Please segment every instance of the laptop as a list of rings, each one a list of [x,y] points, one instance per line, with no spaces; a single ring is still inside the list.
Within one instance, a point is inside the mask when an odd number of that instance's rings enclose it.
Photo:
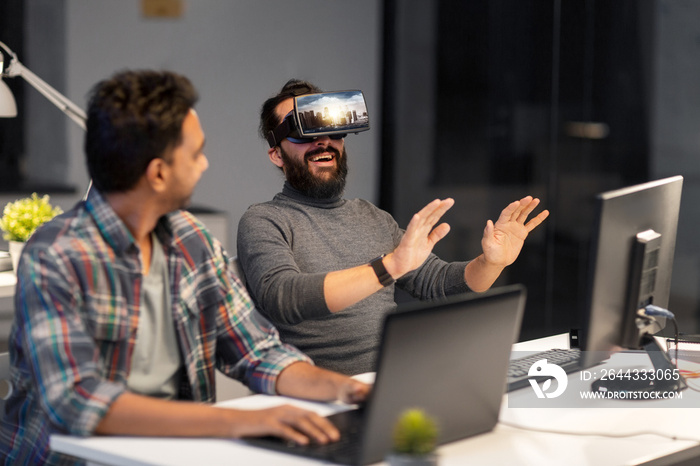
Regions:
[[[491,431],[497,423],[502,399],[506,386],[506,375],[512,345],[518,337],[526,296],[525,288],[519,285],[495,288],[483,293],[469,293],[430,303],[412,303],[388,315],[384,322],[373,391],[365,404],[359,408],[328,416],[341,432],[341,441],[332,444],[300,446],[272,437],[245,439],[249,444],[342,464],[363,465],[383,460],[391,449],[393,427],[403,410],[419,407],[436,420],[439,429],[438,443],[442,444]]]

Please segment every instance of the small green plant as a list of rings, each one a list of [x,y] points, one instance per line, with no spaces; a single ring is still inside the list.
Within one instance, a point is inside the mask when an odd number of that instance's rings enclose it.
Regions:
[[[63,212],[59,206],[53,207],[50,203],[50,198],[47,194],[40,198],[37,193],[33,193],[31,197],[23,198],[7,204],[0,219],[0,228],[3,232],[3,239],[10,241],[14,241],[25,242],[40,225],[50,220],[57,215]]]
[[[393,434],[394,450],[397,453],[412,455],[426,455],[431,453],[435,450],[436,446],[438,430],[435,421],[422,410],[414,408],[403,412],[396,423]]]

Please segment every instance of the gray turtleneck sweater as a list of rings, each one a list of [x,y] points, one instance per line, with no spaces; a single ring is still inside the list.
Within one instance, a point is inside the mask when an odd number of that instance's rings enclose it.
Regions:
[[[386,287],[354,305],[336,313],[331,313],[325,303],[323,284],[326,273],[368,263],[382,254],[392,252],[399,244],[403,231],[389,214],[364,200],[335,198],[320,200],[307,197],[285,183],[282,193],[277,194],[272,201],[251,206],[241,218],[238,229],[237,254],[250,292],[258,308],[279,330],[282,340],[294,345],[311,357],[318,366],[351,375],[375,370],[375,359],[384,315],[395,309],[394,285]],[[395,285],[422,299],[431,299],[468,291],[464,278],[465,262],[447,263],[431,254],[422,266],[398,280]]]

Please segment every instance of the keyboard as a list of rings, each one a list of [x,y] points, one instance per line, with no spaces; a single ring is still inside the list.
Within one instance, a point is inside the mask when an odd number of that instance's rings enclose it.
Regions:
[[[578,349],[551,349],[511,360],[509,364],[508,373],[508,385],[507,389],[509,392],[529,385],[528,376],[528,372],[531,366],[536,362],[542,359],[546,359],[548,363],[554,363],[561,367],[567,374],[581,369],[580,356],[582,352]]]

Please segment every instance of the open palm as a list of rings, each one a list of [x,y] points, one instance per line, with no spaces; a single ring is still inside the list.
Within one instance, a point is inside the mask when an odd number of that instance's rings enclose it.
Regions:
[[[528,196],[520,200],[512,202],[503,210],[495,224],[490,219],[487,223],[482,240],[482,247],[486,262],[504,267],[513,263],[517,258],[529,233],[546,219],[550,212],[545,210],[526,223],[527,218],[539,204],[539,199]]]
[[[448,234],[450,227],[445,222],[435,226],[446,211],[454,205],[454,199],[448,198],[443,200],[436,199],[427,205],[412,217],[398,247],[393,251],[393,261],[397,268],[398,277],[420,266],[432,251],[434,245]]]

